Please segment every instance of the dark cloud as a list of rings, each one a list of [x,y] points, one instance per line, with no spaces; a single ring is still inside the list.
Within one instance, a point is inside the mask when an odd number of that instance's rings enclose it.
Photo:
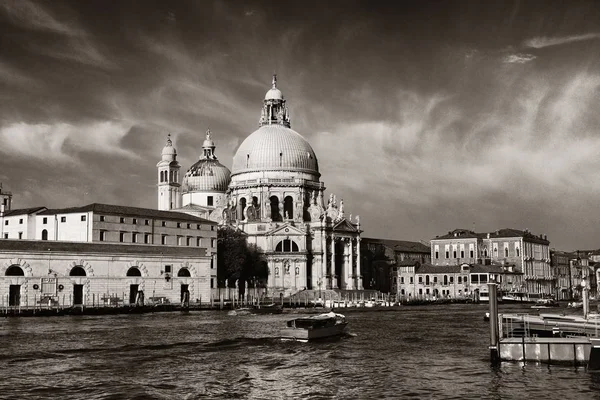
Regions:
[[[151,207],[156,205],[155,170],[167,133],[172,133],[184,171],[198,158],[206,129],[211,128],[221,162],[230,166],[235,149],[257,126],[262,98],[275,72],[290,108],[293,128],[305,136],[316,150],[326,187],[346,202],[348,213],[359,214],[367,235],[426,240],[457,227],[491,230],[505,227],[526,228],[548,235],[556,247],[568,249],[597,247],[590,218],[600,197],[597,127],[600,83],[598,30],[600,11],[595,2],[560,3],[543,1],[484,3],[477,1],[448,2],[430,1],[380,2],[354,1],[265,3],[261,1],[168,2],[158,1],[69,1],[56,3],[20,0],[0,3],[0,178],[14,193],[17,206],[43,205],[57,207],[95,201]]]

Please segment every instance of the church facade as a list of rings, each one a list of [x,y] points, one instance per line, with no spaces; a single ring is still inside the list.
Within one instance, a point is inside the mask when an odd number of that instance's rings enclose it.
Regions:
[[[158,209],[184,212],[212,220],[223,226],[227,225],[235,227],[247,234],[248,242],[256,244],[265,257],[269,268],[268,286],[270,291],[288,295],[304,289],[324,289],[363,290],[360,260],[360,243],[361,237],[360,218],[347,215],[343,200],[331,194],[327,197],[318,166],[317,156],[306,139],[291,128],[290,112],[274,75],[271,89],[265,95],[259,121],[259,127],[242,142],[234,155],[231,171],[218,161],[210,131],[206,133],[201,157],[184,175],[180,183],[177,154],[169,137],[158,165]]]

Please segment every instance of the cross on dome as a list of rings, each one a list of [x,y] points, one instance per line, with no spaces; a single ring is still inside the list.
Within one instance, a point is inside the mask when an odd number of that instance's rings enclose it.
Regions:
[[[167,136],[167,141],[166,146],[172,146],[171,134],[169,133]]]

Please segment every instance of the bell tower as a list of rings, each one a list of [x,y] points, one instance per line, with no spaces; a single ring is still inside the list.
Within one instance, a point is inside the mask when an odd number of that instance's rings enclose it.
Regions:
[[[166,144],[162,151],[162,159],[157,163],[158,175],[158,209],[167,211],[181,207],[181,186],[179,176],[179,172],[180,166],[177,160],[177,153],[173,145],[170,134],[168,134]]]

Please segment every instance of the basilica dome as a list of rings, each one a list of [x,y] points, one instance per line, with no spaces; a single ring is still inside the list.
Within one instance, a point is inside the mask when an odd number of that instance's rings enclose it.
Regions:
[[[228,168],[220,163],[214,153],[215,149],[215,145],[212,139],[210,129],[206,134],[206,138],[203,143],[203,153],[198,161],[190,167],[183,177],[183,193],[200,192],[225,192],[230,182],[231,171]]]
[[[243,141],[233,158],[232,175],[248,172],[268,170],[279,170],[305,172],[319,175],[317,158],[310,144],[298,133],[283,125],[273,124],[262,126]]]
[[[248,172],[273,171],[280,171],[301,172],[319,176],[317,158],[310,144],[298,133],[291,129],[289,112],[282,93],[277,87],[277,78],[274,74],[271,88],[266,93],[259,123],[260,127],[243,141],[239,147],[233,159],[232,176]]]
[[[217,192],[225,192],[227,189],[230,182],[230,176],[231,174],[228,168],[216,160],[201,159],[191,166],[189,170],[185,174],[183,178],[183,193],[200,191]]]

